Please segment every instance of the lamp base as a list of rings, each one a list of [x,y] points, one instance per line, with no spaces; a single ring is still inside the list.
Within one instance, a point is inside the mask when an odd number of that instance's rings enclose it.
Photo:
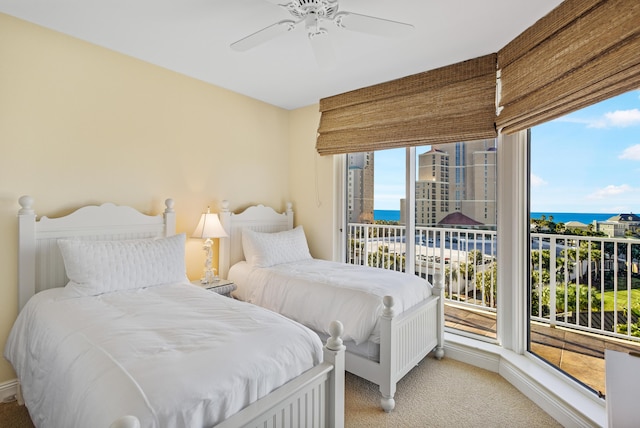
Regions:
[[[220,278],[216,275],[216,270],[212,268],[210,269],[205,269],[204,274],[204,276],[200,279],[201,284],[208,284],[215,283],[219,282]]]
[[[205,266],[204,271],[204,275],[201,279],[201,284],[210,284],[219,281],[219,278],[216,273],[216,269],[212,267],[212,241],[209,237],[204,243],[203,248],[206,254]]]

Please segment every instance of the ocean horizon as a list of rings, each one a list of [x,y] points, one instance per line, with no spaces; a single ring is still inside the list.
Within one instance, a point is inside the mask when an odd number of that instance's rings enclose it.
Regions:
[[[555,223],[566,223],[570,221],[575,221],[590,225],[594,220],[600,222],[605,221],[620,213],[582,213],[560,212],[531,212],[531,219],[540,219],[543,215],[548,219],[552,216]],[[374,220],[379,221],[400,221],[400,210],[374,210]]]
[[[600,222],[606,221],[610,218],[619,214],[620,213],[581,213],[559,212],[531,212],[530,219],[539,219],[544,215],[548,221],[553,216],[553,222],[558,223],[566,223],[570,221],[575,221],[587,224],[591,224],[594,220]]]
[[[398,210],[374,210],[374,220],[377,221],[399,221],[400,219],[400,211]]]

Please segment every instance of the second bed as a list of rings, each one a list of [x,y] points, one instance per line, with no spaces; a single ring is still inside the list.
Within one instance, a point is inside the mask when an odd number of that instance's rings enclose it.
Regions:
[[[302,227],[293,228],[293,212],[290,207],[283,213],[278,213],[271,208],[260,205],[250,207],[241,213],[233,214],[224,206],[220,216],[229,238],[220,242],[220,273],[235,283],[237,287],[234,297],[272,310],[297,321],[317,332],[321,338],[327,338],[330,320],[339,318],[344,326],[343,338],[347,347],[346,370],[378,385],[382,394],[381,407],[388,412],[395,407],[394,396],[397,382],[432,351],[439,360],[443,355],[444,320],[442,288],[414,275],[377,268],[313,259],[310,254]]]

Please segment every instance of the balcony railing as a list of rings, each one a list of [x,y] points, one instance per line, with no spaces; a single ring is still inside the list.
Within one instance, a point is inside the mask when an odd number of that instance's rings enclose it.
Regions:
[[[532,320],[551,325],[556,325],[602,335],[640,342],[640,281],[639,270],[640,240],[531,233],[531,285],[530,312]],[[404,226],[354,224],[348,225],[349,263],[402,271],[406,271],[406,242],[415,245],[415,274],[428,279],[436,272],[442,273],[445,284],[445,301],[461,306],[495,312],[497,291],[496,232],[488,230],[416,227],[416,236],[407,238]]]
[[[640,280],[637,256],[640,252],[640,240],[632,239],[558,235],[531,233],[531,319],[546,323],[618,338],[640,341],[638,318],[640,311]]]

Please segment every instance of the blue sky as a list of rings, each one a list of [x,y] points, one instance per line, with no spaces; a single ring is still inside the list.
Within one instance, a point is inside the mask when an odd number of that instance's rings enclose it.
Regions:
[[[640,90],[635,90],[605,101],[536,127],[532,129],[531,156],[531,210],[537,212],[640,213]],[[404,148],[375,152],[375,171],[374,206],[376,210],[399,210],[399,199],[404,197],[405,155]],[[417,148],[417,154],[423,153],[428,147]]]
[[[531,147],[531,210],[535,212],[581,212],[604,213],[640,212],[640,91],[635,90],[599,103],[542,125],[532,128]]]
[[[394,149],[390,150],[378,151],[374,153],[374,210],[400,210],[400,199],[404,198],[405,188],[405,175],[406,149]]]

